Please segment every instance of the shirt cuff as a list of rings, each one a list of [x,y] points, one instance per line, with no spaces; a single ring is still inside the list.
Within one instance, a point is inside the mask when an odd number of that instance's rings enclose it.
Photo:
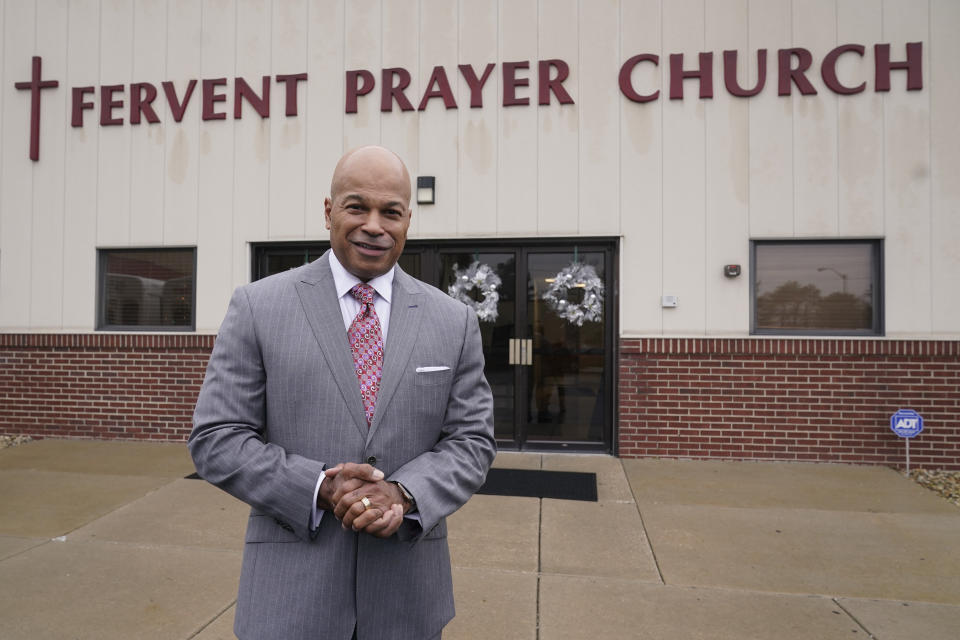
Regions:
[[[320,487],[325,477],[325,471],[321,471],[316,484],[313,496],[313,500],[311,512],[310,526],[311,530],[315,530],[318,528],[323,515],[324,511],[318,508],[317,503]]]

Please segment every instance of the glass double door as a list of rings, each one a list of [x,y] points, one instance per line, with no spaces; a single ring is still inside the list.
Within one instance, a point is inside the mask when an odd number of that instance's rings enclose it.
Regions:
[[[459,247],[437,247],[433,256],[421,255],[422,278],[474,307],[478,314],[486,359],[485,372],[495,400],[495,431],[499,446],[504,449],[561,449],[610,451],[612,424],[612,335],[613,301],[611,297],[613,250],[612,244],[494,247],[478,245]]]
[[[613,412],[614,261],[614,241],[557,241],[527,240],[509,244],[409,241],[399,263],[406,272],[471,305],[479,317],[485,360],[485,374],[493,392],[495,407],[495,431],[500,449],[611,451]],[[263,246],[255,263],[266,266],[283,262],[269,257],[271,246]],[[288,252],[313,258],[326,247],[300,247]]]

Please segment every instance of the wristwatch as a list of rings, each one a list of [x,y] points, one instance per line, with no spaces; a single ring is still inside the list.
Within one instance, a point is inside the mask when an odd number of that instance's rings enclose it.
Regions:
[[[408,513],[416,511],[417,509],[416,501],[410,492],[406,488],[403,484],[398,481],[392,481],[392,483],[396,485],[400,491],[404,499],[410,503],[410,507]]]

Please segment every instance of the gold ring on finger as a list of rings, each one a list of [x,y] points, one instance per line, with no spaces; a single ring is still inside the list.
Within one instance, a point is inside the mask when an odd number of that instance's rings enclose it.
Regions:
[[[363,505],[365,511],[369,509],[371,506],[371,502],[368,497],[364,496],[365,497],[362,497],[360,501]]]

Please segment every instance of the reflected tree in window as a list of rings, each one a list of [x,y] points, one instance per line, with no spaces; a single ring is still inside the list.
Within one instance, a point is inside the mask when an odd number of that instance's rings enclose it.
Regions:
[[[788,281],[769,293],[757,297],[757,318],[758,326],[766,328],[858,329],[870,325],[872,314],[872,306],[851,293],[836,292],[823,296],[819,288],[813,285],[803,285],[796,281]]]
[[[870,326],[872,318],[872,306],[851,293],[834,292],[820,299],[819,304],[817,326],[826,328],[845,329],[858,329]]]
[[[813,285],[802,285],[798,282],[792,280],[783,284],[773,291],[757,298],[758,325],[766,327],[797,328],[814,326],[819,310],[820,290]]]
[[[753,330],[760,333],[796,333],[827,332],[877,334],[883,331],[878,292],[882,291],[881,242],[872,240],[770,240],[754,241],[753,272]]]

